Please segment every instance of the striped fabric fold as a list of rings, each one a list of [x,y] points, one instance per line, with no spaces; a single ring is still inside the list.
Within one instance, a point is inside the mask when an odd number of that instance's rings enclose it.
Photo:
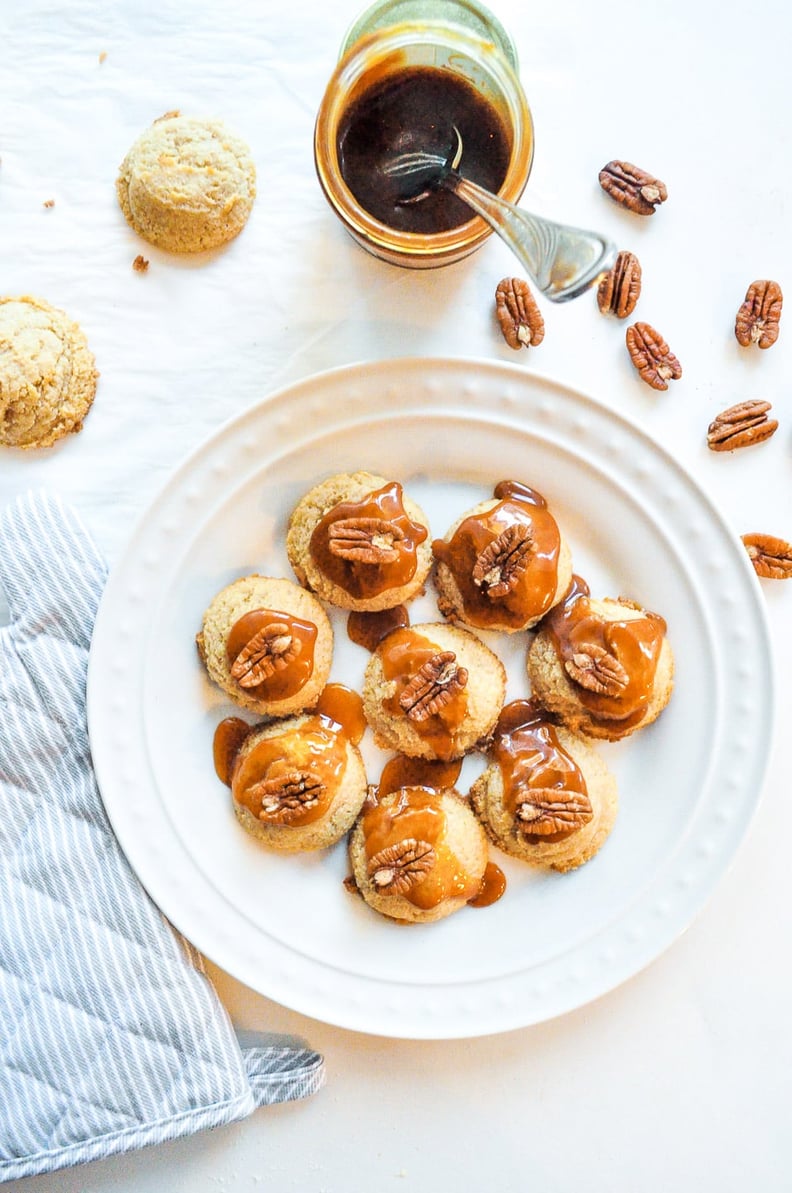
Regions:
[[[242,1049],[197,953],[174,930],[146,895],[126,861],[108,823],[92,771],[85,712],[85,685],[91,632],[106,574],[102,559],[77,517],[52,495],[33,492],[18,499],[0,517],[0,582],[10,610],[10,624],[0,627],[0,1181],[50,1171],[239,1120],[259,1106],[309,1096],[324,1084],[324,1060],[307,1047],[266,1045]]]

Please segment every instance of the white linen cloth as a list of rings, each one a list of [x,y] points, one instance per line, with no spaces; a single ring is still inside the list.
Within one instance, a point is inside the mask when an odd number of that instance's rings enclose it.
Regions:
[[[148,898],[127,863],[109,825],[92,770],[85,711],[86,672],[93,623],[106,576],[104,562],[78,519],[57,497],[42,492],[24,494],[0,515],[0,577],[11,619],[0,632],[0,1181],[49,1171],[242,1119],[258,1106],[305,1097],[324,1084],[324,1061],[316,1052],[290,1044],[241,1048],[197,954],[174,930]]]

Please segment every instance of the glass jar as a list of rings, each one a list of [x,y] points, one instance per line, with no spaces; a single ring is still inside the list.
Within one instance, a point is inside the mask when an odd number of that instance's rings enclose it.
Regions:
[[[314,149],[317,174],[327,200],[355,240],[370,252],[391,263],[416,268],[433,267],[457,261],[478,248],[492,232],[478,215],[440,231],[415,231],[396,228],[367,211],[351,191],[342,173],[339,137],[348,113],[372,88],[397,81],[413,68],[428,67],[460,77],[495,113],[507,144],[507,160],[499,194],[510,203],[517,203],[529,178],[533,154],[533,129],[531,113],[516,71],[517,55],[507,33],[487,9],[471,0],[382,0],[369,9],[353,24],[342,45],[342,56],[325,90],[315,125]]]
[[[343,58],[352,46],[365,35],[400,24],[413,22],[424,23],[428,21],[462,26],[486,42],[491,42],[507,60],[514,71],[518,71],[518,61],[516,48],[510,36],[495,15],[476,0],[376,0],[351,24],[342,44],[339,57]]]

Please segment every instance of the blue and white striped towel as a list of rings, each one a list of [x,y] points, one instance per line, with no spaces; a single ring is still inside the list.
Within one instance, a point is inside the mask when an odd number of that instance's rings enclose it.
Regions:
[[[9,605],[10,623],[0,627],[0,1181],[53,1170],[239,1120],[261,1105],[309,1096],[324,1083],[324,1063],[318,1053],[295,1046],[241,1048],[198,956],[153,906],[130,869],[109,826],[92,771],[85,714],[86,671],[92,627],[106,575],[103,561],[78,519],[56,498],[42,493],[23,496],[0,516],[0,584]]]

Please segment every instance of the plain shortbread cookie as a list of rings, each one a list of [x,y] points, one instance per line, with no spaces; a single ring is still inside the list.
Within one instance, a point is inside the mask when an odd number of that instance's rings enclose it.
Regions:
[[[28,296],[17,298],[0,298],[0,445],[31,449],[47,447],[69,433],[79,431],[94,399],[98,374],[84,332],[66,313],[44,301]]]
[[[247,222],[256,194],[256,172],[248,147],[219,121],[188,118],[175,111],[160,118],[133,143],[121,166],[116,185],[120,205],[127,221],[137,233],[156,246],[175,253],[191,253],[218,247],[237,236]]]

